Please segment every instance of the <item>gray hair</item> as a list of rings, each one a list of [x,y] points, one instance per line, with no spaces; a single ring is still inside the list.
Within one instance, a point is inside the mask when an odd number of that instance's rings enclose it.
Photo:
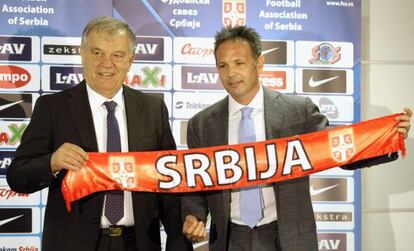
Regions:
[[[215,57],[218,48],[221,44],[227,41],[239,40],[248,42],[249,45],[255,58],[257,58],[261,55],[262,51],[261,36],[252,28],[245,26],[236,26],[234,27],[228,27],[224,28],[219,32],[216,33],[214,47],[214,51]]]
[[[100,17],[92,20],[88,23],[84,29],[82,34],[82,38],[81,47],[83,47],[87,42],[88,35],[93,31],[103,32],[109,35],[114,35],[120,31],[126,31],[127,34],[130,41],[130,48],[132,53],[134,54],[135,44],[135,39],[136,35],[131,29],[128,24],[121,21],[112,17]]]

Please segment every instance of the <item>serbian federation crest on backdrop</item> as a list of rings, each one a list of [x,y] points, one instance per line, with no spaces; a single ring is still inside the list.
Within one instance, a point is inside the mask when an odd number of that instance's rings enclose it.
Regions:
[[[244,26],[246,23],[246,0],[223,0],[223,18],[222,16],[223,24],[226,27]]]

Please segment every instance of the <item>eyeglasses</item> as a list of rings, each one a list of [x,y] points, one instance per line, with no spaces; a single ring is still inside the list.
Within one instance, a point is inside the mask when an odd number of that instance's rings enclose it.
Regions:
[[[113,53],[109,56],[111,61],[117,63],[124,63],[128,62],[130,58],[129,54],[126,53],[121,51],[122,52],[117,52]],[[91,58],[96,61],[101,61],[105,59],[106,57],[105,52],[102,51],[102,50],[94,48],[95,49],[90,49],[88,53]]]

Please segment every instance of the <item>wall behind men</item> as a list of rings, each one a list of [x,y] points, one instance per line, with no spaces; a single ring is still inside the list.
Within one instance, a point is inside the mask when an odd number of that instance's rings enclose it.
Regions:
[[[413,84],[414,62],[414,34],[413,30],[414,18],[412,14],[414,7],[414,0],[397,0],[393,1],[381,0],[362,1],[362,46],[361,119],[364,120],[390,113],[399,112],[406,106],[414,108]],[[367,251],[388,251],[393,250],[400,251],[413,250],[414,239],[412,235],[412,228],[414,224],[414,158],[413,154],[414,146],[414,135],[411,131],[406,141],[407,155],[405,160],[387,164],[377,168],[366,169],[362,171],[362,250]]]

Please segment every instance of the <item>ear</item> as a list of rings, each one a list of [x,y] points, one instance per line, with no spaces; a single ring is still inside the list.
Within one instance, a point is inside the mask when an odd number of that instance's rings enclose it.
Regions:
[[[260,55],[257,59],[257,64],[256,62],[258,72],[261,72],[263,69],[265,61],[265,59],[263,55]]]
[[[130,56],[129,63],[132,64],[134,62],[135,54],[136,53],[132,53],[131,58]]]

